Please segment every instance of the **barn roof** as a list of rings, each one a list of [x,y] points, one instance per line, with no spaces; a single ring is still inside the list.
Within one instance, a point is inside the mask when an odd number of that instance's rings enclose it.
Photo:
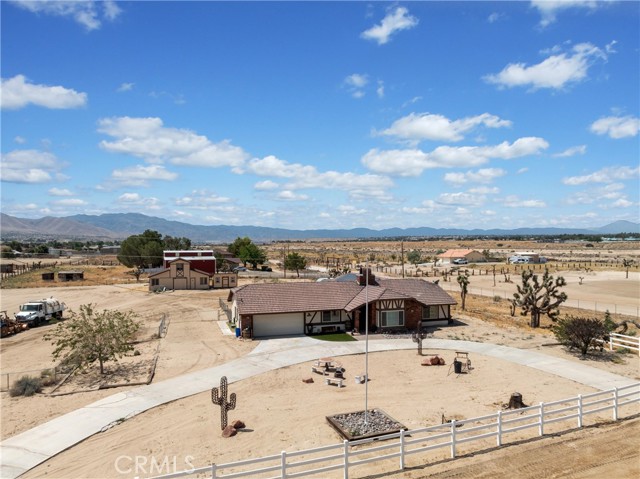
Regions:
[[[475,250],[469,249],[450,249],[445,252],[438,255],[438,257],[445,258],[463,258],[467,255],[471,253],[475,252]]]

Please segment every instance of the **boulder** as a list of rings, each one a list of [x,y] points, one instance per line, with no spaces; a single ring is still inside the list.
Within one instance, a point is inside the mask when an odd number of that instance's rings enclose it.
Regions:
[[[237,434],[237,431],[233,426],[229,425],[222,431],[222,437],[227,438],[234,436]]]
[[[430,364],[433,365],[439,365],[440,363],[440,358],[437,356],[433,356],[435,357],[430,358]]]
[[[244,422],[240,420],[236,420],[231,423],[231,425],[232,427],[237,430],[245,428],[246,426]]]
[[[301,382],[306,383],[314,383],[314,382],[313,378],[305,378],[301,380],[303,381]]]

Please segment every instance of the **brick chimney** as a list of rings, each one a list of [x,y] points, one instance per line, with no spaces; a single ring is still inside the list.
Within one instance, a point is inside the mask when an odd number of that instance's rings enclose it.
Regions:
[[[364,286],[366,286],[367,282],[367,274],[368,276],[368,284],[371,285],[376,285],[375,277],[374,273],[373,275],[370,268],[367,268],[361,267],[359,271],[358,280],[359,285]]]

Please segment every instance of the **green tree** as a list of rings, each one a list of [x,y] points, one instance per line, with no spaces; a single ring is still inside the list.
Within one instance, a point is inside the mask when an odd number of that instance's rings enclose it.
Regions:
[[[418,250],[411,250],[407,255],[407,260],[411,263],[415,265],[416,265],[421,262],[421,258],[422,256],[420,251]]]
[[[69,319],[58,324],[54,330],[46,334],[43,339],[55,346],[53,353],[54,358],[72,362],[82,368],[98,361],[100,370],[100,374],[104,374],[104,363],[111,360],[116,360],[133,349],[132,342],[140,326],[133,311],[125,312],[110,310],[96,311],[93,304],[80,305],[79,314],[71,310]]]
[[[118,256],[118,260],[127,267],[131,267],[142,268],[146,266],[155,267],[161,266],[163,262],[163,255],[164,245],[161,234],[156,231],[146,230],[143,234],[130,236],[122,242]]]
[[[285,260],[285,269],[294,270],[296,271],[298,278],[299,276],[299,270],[306,268],[306,260],[307,259],[295,252],[288,254]]]
[[[582,356],[586,356],[589,349],[597,349],[602,350],[603,346],[602,340],[606,342],[610,331],[604,321],[594,318],[568,316],[559,320],[551,329],[559,342],[571,349],[576,348],[580,350]]]
[[[167,235],[163,238],[163,244],[165,250],[189,250],[191,247],[191,240],[185,237],[174,237]]]
[[[240,258],[240,252],[242,247],[245,247],[252,243],[251,238],[247,237],[242,238],[238,237],[228,246],[227,250],[236,257]]]
[[[545,313],[552,321],[556,320],[559,313],[559,306],[567,300],[567,295],[559,289],[567,284],[564,278],[559,276],[554,280],[553,276],[546,269],[541,282],[537,275],[533,274],[529,269],[522,272],[522,284],[517,286],[517,293],[514,293],[514,297],[511,301],[512,309],[513,313],[517,307],[521,307],[521,315],[525,316],[531,314],[530,326],[536,328],[540,326],[540,316]]]
[[[460,271],[458,271],[457,281],[461,288],[461,309],[465,311],[465,306],[466,298],[468,291],[469,279],[469,275],[466,271],[463,273]]]

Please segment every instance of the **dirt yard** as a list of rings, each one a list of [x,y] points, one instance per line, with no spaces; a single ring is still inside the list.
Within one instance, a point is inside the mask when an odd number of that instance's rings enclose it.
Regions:
[[[76,477],[125,477],[114,468],[114,460],[123,455],[193,457],[194,466],[230,461],[334,443],[340,440],[324,419],[326,415],[362,409],[362,386],[351,383],[341,389],[327,387],[320,381],[305,385],[301,380],[309,375],[310,364],[300,364],[229,385],[238,396],[238,406],[229,417],[247,422],[247,430],[226,441],[219,436],[219,411],[212,405],[209,393],[202,393],[147,411],[83,442],[28,472],[23,477],[71,478]],[[415,350],[371,354],[370,359],[370,406],[379,407],[410,428],[440,423],[442,415],[457,419],[495,413],[514,391],[521,392],[526,403],[534,404],[591,392],[590,388],[561,378],[479,355],[473,358],[474,370],[470,375],[457,377],[449,373],[452,351],[425,351],[425,355],[440,354],[448,363],[441,367],[421,367]],[[135,310],[149,332],[158,326],[161,313],[168,315],[167,336],[159,340],[158,359],[154,382],[224,363],[249,353],[258,343],[223,335],[219,326],[218,300],[226,297],[229,291],[148,293],[146,285],[133,283],[104,286],[75,286],[39,288],[1,289],[2,308],[12,312],[24,301],[53,295],[74,309],[91,301],[100,309]],[[592,428],[533,441],[523,436],[523,443],[449,462],[445,449],[422,460],[430,465],[411,464],[408,472],[393,475],[396,465],[361,469],[354,477],[374,477],[382,473],[391,477],[489,477],[478,470],[493,470],[491,477],[500,477],[499,471],[515,470],[513,464],[506,465],[509,458],[518,457],[519,468],[514,477],[593,477],[608,463],[607,477],[625,478],[638,477],[638,452],[623,445],[640,443],[638,420]],[[434,338],[463,339],[513,346],[580,361],[579,357],[557,345],[548,329],[530,330],[524,318],[510,318],[506,302],[496,303],[490,297],[468,297],[466,311],[455,308],[456,325],[434,331]],[[39,395],[29,398],[11,398],[5,391],[0,394],[3,439],[106,396],[128,389],[124,387],[53,397]],[[41,338],[52,325],[37,328],[0,340],[0,360],[3,374],[52,367],[51,346]],[[588,362],[592,366],[640,381],[638,355],[610,353]],[[579,443],[585,462],[567,472],[566,455],[556,451],[573,451]],[[363,356],[340,358],[349,376],[362,372]],[[638,286],[638,279],[630,277],[630,283]],[[594,291],[601,289],[608,283],[604,280]],[[633,287],[623,294],[633,296]],[[450,293],[459,301],[458,291]]]

